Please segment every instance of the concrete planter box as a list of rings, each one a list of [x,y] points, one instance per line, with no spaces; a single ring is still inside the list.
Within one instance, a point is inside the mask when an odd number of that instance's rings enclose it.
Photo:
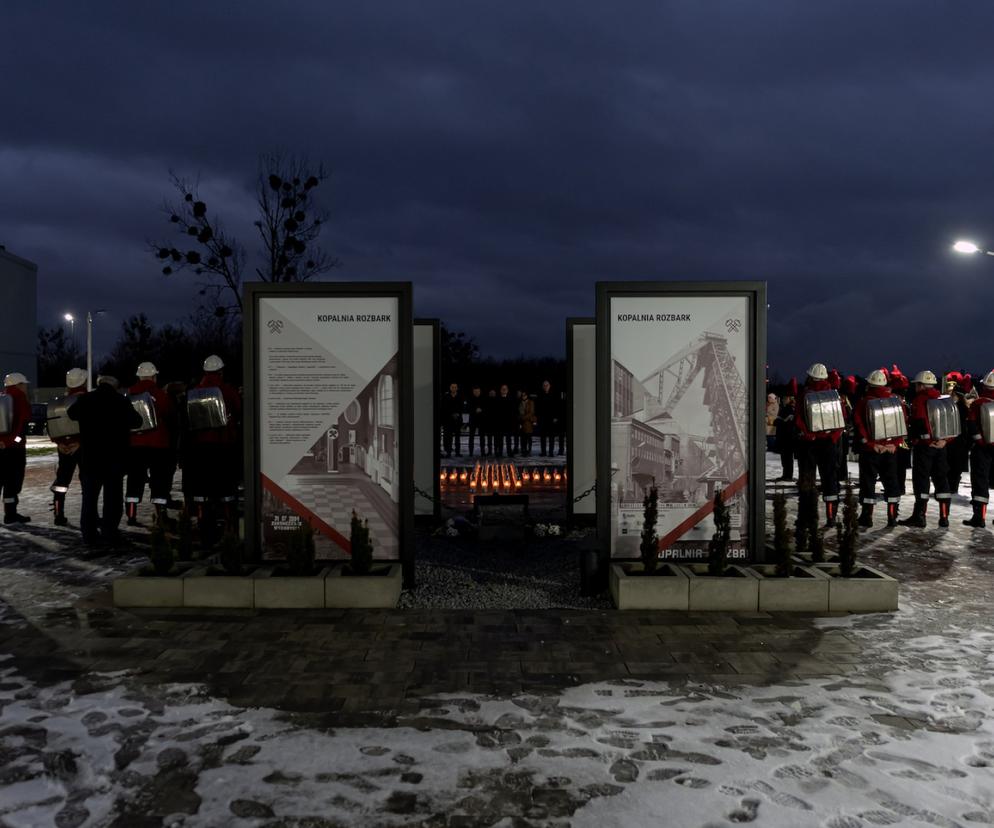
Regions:
[[[760,577],[746,567],[731,565],[727,567],[728,574],[719,577],[707,575],[708,568],[706,564],[689,564],[679,567],[687,574],[689,582],[688,609],[692,611],[758,611]]]
[[[114,579],[112,586],[113,600],[114,605],[120,607],[182,607],[184,598],[184,581],[182,569],[177,569],[175,575],[159,576],[144,573],[153,571],[150,566],[135,570],[127,575]]]
[[[344,574],[343,570],[346,565],[338,566],[331,570],[324,579],[324,606],[330,608],[395,608],[402,590],[402,576],[400,563],[374,563],[373,570],[386,571],[382,574],[358,576]]]
[[[898,610],[899,582],[884,573],[869,566],[857,564],[853,576],[848,578],[842,577],[839,573],[839,566],[832,564],[822,564],[817,567],[830,577],[829,590],[829,611],[834,612],[886,612]]]
[[[760,564],[751,566],[752,571],[760,577],[758,607],[759,611],[792,611],[825,612],[829,611],[829,590],[831,577],[818,568],[791,564],[791,577],[776,577],[776,566],[771,564]]]
[[[183,599],[185,607],[222,608],[252,608],[254,604],[254,571],[246,570],[244,575],[227,575],[219,568],[200,567],[189,571],[184,577]]]
[[[254,573],[254,606],[258,609],[299,608],[307,609],[314,608],[325,608],[325,579],[331,570],[329,566],[310,576],[277,575],[274,567],[262,567]]]
[[[645,571],[642,563],[612,563],[609,572],[609,586],[611,595],[616,607],[621,610],[640,609],[688,610],[689,583],[687,575],[676,565],[660,563],[656,569],[660,574],[649,576],[634,574]]]

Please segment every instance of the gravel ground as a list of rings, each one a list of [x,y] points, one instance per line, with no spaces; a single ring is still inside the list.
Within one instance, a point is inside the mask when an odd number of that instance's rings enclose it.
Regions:
[[[531,539],[521,542],[480,543],[470,538],[452,538],[424,533],[417,537],[417,588],[402,594],[399,606],[406,608],[441,609],[445,608],[512,609],[564,608],[581,609],[609,609],[612,605],[607,595],[587,598],[579,595],[581,535],[557,538]]]

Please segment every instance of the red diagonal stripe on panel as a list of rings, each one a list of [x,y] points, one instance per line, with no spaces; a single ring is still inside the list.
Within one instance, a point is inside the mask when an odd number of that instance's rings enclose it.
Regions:
[[[664,549],[677,540],[686,532],[697,524],[705,517],[713,512],[714,505],[713,498],[683,521],[659,540],[658,549]],[[734,495],[740,491],[746,486],[748,479],[748,472],[745,472],[722,491],[722,500],[726,502]]]
[[[261,481],[264,488],[306,520],[315,528],[351,555],[351,545],[350,540],[346,538],[339,532],[313,512],[307,507],[264,475],[260,474]]]

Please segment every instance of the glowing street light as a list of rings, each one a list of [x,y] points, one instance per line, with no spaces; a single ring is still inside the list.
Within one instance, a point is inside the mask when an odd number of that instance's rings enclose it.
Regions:
[[[994,251],[983,249],[973,242],[968,240],[958,240],[952,245],[952,249],[956,252],[965,255],[972,255],[978,253],[983,253],[990,256],[994,256]]]
[[[71,339],[75,346],[75,318],[73,314],[69,313],[65,313],[63,319],[70,323]]]

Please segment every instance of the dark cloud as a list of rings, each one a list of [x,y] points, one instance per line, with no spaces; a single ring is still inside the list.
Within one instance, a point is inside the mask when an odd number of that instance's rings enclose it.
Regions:
[[[785,375],[817,358],[860,373],[895,359],[908,370],[957,364],[985,370],[994,360],[985,350],[986,306],[994,293],[994,261],[952,259],[948,242],[963,234],[994,245],[994,177],[988,159],[994,113],[987,104],[994,72],[989,41],[994,8],[913,0],[827,3],[778,2],[505,4],[396,2],[370,4],[175,3],[147,8],[124,3],[16,5],[5,10],[0,155],[0,243],[40,263],[42,324],[53,324],[64,308],[108,307],[111,321],[143,309],[160,322],[184,316],[196,297],[188,277],[164,280],[143,242],[169,233],[159,213],[171,170],[202,178],[205,194],[251,247],[251,191],[259,152],[280,146],[325,161],[333,176],[323,195],[332,218],[325,241],[342,262],[341,279],[413,279],[418,315],[436,315],[476,336],[488,354],[562,352],[564,317],[593,313],[593,282],[602,279],[762,279],[770,285],[770,365]]]

